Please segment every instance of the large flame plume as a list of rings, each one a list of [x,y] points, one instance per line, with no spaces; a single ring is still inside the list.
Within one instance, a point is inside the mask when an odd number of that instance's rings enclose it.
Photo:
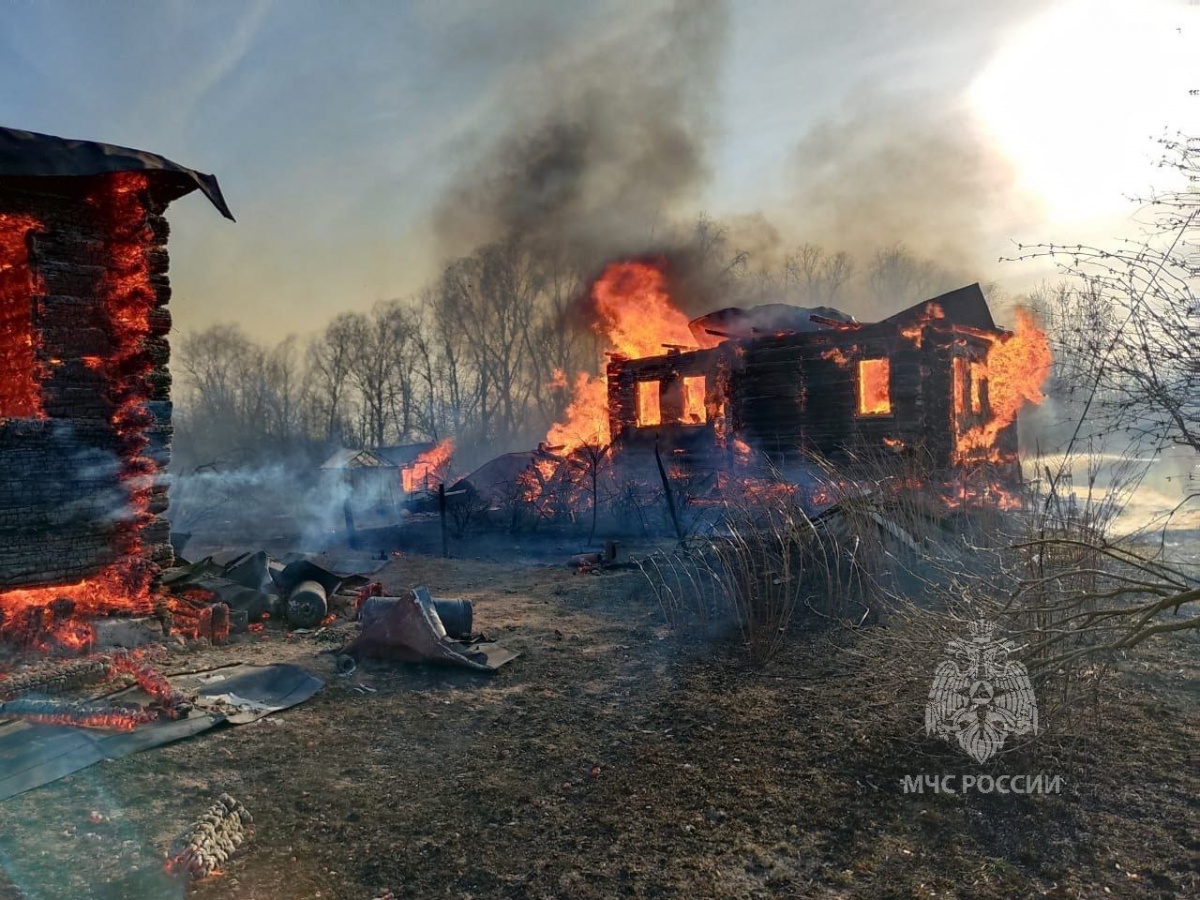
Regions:
[[[988,386],[988,403],[990,411],[987,421],[970,429],[958,439],[956,456],[960,460],[982,457],[997,462],[1001,461],[994,445],[1000,432],[1014,421],[1020,409],[1026,404],[1040,404],[1044,398],[1042,390],[1051,372],[1052,355],[1048,339],[1032,311],[1018,307],[1014,333],[995,340],[989,349],[985,363],[972,365],[972,383],[975,391],[985,378]],[[956,412],[962,413],[967,400],[956,391]]]
[[[445,480],[455,447],[453,438],[445,438],[433,447],[421,453],[411,465],[401,471],[403,490],[408,493],[436,488],[437,484]]]
[[[592,328],[604,339],[607,353],[628,358],[640,358],[665,354],[671,348],[695,349],[696,343],[688,327],[688,317],[673,305],[669,290],[665,261],[658,259],[616,261],[608,265],[592,285],[590,294],[596,318]],[[612,439],[609,433],[607,382],[605,376],[592,376],[582,372],[575,376],[571,401],[563,421],[552,426],[546,438],[547,444],[571,452],[586,444],[605,445]],[[704,409],[703,388],[688,385],[687,410]],[[647,401],[647,416],[651,415],[650,405],[657,410],[657,398]]]

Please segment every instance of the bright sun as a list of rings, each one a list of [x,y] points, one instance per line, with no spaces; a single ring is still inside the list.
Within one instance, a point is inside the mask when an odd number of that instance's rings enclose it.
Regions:
[[[1152,166],[1156,153],[1153,137],[1178,131],[1200,136],[1200,96],[1188,91],[1200,91],[1200,4],[1183,0],[1064,0],[1026,26],[1004,45],[969,88],[969,101],[1002,149],[1015,161],[1023,186],[1044,202],[1048,218],[1058,222],[1082,222],[1121,210],[1127,195],[1144,194],[1156,179]]]

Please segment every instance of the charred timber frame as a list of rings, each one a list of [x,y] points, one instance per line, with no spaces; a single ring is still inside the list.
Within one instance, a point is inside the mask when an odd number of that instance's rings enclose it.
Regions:
[[[986,361],[988,348],[1005,333],[934,320],[914,329],[891,322],[723,342],[715,348],[637,359],[614,358],[607,366],[610,426],[615,444],[635,446],[663,442],[668,448],[701,455],[722,450],[731,438],[740,438],[781,465],[813,452],[835,460],[853,454],[922,448],[939,468],[952,468],[959,437],[988,416],[986,383],[971,385],[975,365]],[[859,411],[859,362],[887,359],[887,412],[873,414]],[[682,378],[699,375],[706,377],[705,423],[691,424],[680,421],[676,406],[667,402]],[[637,391],[641,382],[659,382],[662,420],[654,425],[639,423]],[[1001,432],[996,449],[1015,455],[1017,438],[1015,422]],[[973,403],[956,408],[956,396],[972,398]]]

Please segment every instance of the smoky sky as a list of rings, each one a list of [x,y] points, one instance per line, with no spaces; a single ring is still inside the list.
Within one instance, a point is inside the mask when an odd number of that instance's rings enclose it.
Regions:
[[[794,197],[790,219],[795,229],[812,240],[828,242],[832,249],[863,252],[901,242],[916,254],[965,271],[994,266],[995,258],[986,258],[994,233],[1011,233],[1030,212],[1030,200],[1021,195],[1013,165],[988,141],[981,127],[965,109],[939,104],[922,95],[894,97],[865,93],[852,99],[838,114],[815,124],[795,149],[791,160]]]
[[[667,254],[681,269],[689,257],[674,247],[712,196],[722,144],[748,139],[720,127],[727,108],[737,14],[750,8],[794,26],[786,8],[773,3],[673,2],[662,0],[555,45],[509,82],[514,97],[473,136],[476,144],[437,203],[432,218],[437,250],[446,255],[461,255],[484,243],[513,236],[591,269],[619,255]],[[851,12],[814,2],[810,29],[776,51],[801,55],[813,81],[800,84],[795,104],[809,115],[782,153],[782,163],[759,177],[777,179],[777,193],[728,199],[719,216],[729,226],[730,252],[746,250],[756,266],[778,265],[790,247],[803,240],[863,257],[898,243],[969,280],[990,280],[996,267],[996,238],[1014,233],[1032,210],[1016,188],[1015,172],[967,110],[913,62],[928,52],[965,76],[1003,35],[1003,23],[1032,8],[1024,2],[982,16],[992,30],[972,30],[960,8],[934,1],[890,16],[878,2],[857,3],[857,13],[877,16],[872,29]],[[873,72],[841,63],[845,77],[837,80],[838,57],[818,40],[822,33],[874,43]],[[693,279],[687,297],[676,298],[691,312],[722,299]],[[944,45],[931,44],[920,32],[940,24],[945,33]],[[778,84],[766,82],[757,93],[781,100]],[[813,100],[838,91],[839,103],[822,105]],[[794,104],[783,102],[771,115],[787,115]],[[810,63],[829,58],[824,73]]]
[[[1047,5],[1041,0],[967,4],[954,0],[648,0],[602,0],[586,5],[539,0],[418,0],[390,5],[358,0],[210,0],[83,4],[67,0],[6,5],[0,37],[0,122],[9,126],[139,147],[217,175],[239,222],[225,223],[200,199],[187,197],[170,208],[174,319],[182,331],[235,320],[263,341],[319,329],[336,313],[419,292],[447,259],[514,232],[555,246],[584,261],[654,248],[672,228],[705,210],[720,219],[759,225],[780,246],[823,234],[826,243],[910,241],[932,251],[969,254],[975,207],[985,230],[1004,216],[987,214],[987,204],[1008,205],[1002,175],[977,178],[969,161],[991,158],[956,118],[957,98],[1009,32]]]
[[[711,174],[710,153],[716,109],[715,94],[728,43],[730,20],[728,5],[720,0],[677,0],[648,4],[635,13],[574,39],[525,70],[513,86],[517,98],[504,106],[503,128],[464,168],[437,205],[433,223],[442,248],[463,253],[488,240],[517,235],[533,245],[553,249],[586,266],[606,256],[635,249],[638,241],[651,241],[657,223],[673,215],[688,201],[694,202]]]

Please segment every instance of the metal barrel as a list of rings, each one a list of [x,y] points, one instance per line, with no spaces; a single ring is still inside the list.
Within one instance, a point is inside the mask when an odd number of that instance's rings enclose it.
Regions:
[[[470,600],[464,599],[450,599],[434,598],[433,603],[438,616],[441,620],[448,636],[457,639],[466,639],[472,636],[473,614],[473,606]]]
[[[317,581],[301,581],[288,596],[286,610],[288,623],[295,628],[311,628],[317,626],[324,618],[327,612],[327,596],[324,588]]]
[[[364,628],[368,627],[388,612],[399,600],[394,597],[373,596],[366,599],[358,610],[358,618]]]

